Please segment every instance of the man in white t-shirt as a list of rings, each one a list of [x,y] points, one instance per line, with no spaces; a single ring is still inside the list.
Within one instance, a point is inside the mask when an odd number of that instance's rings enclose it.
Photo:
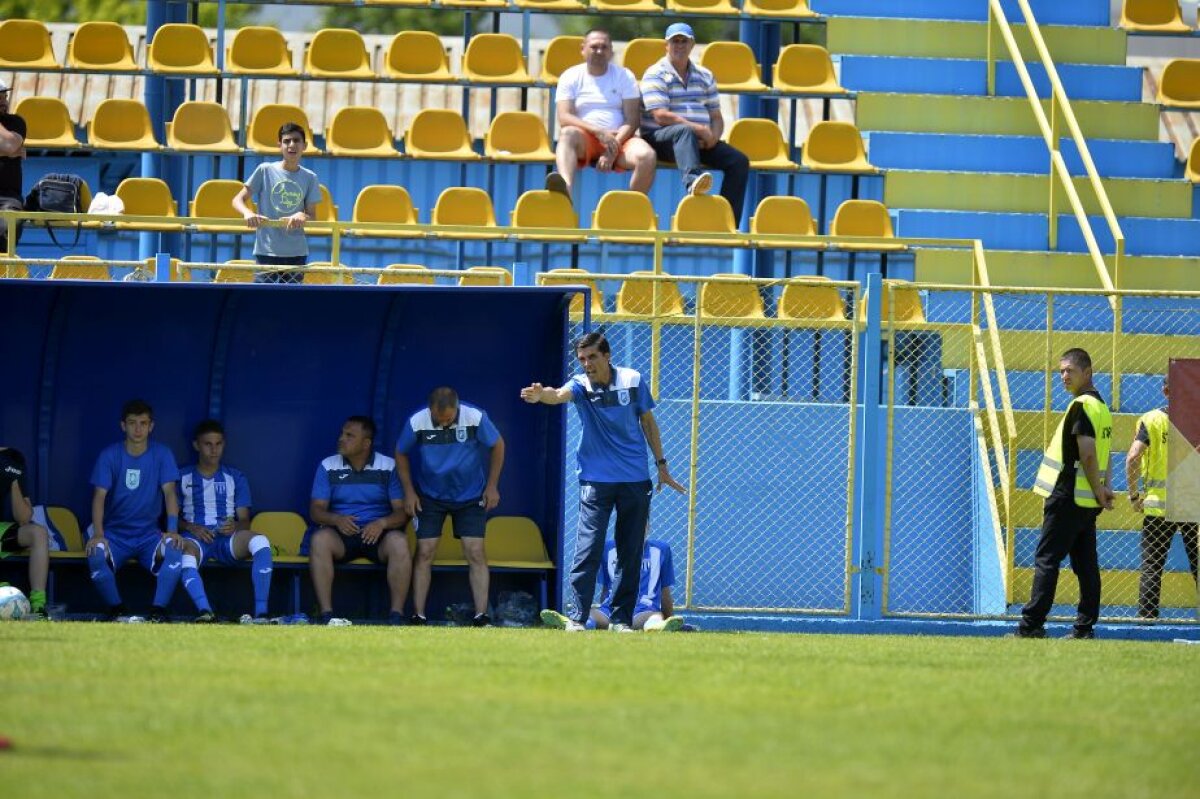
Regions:
[[[556,151],[557,171],[547,175],[546,188],[571,196],[576,171],[579,167],[593,165],[602,172],[631,171],[630,190],[647,193],[654,178],[656,159],[654,151],[639,135],[641,94],[636,78],[629,70],[612,63],[613,51],[611,35],[603,29],[592,29],[585,34],[582,50],[585,62],[567,69],[560,76],[556,96],[557,120],[560,130]]]

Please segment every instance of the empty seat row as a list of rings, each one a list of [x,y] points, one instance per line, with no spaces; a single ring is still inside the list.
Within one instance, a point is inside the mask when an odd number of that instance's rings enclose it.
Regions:
[[[379,75],[373,70],[363,37],[353,29],[322,29],[315,34],[305,54],[304,75],[330,79],[373,79],[378,77],[401,81],[452,82],[460,79],[479,84],[534,85],[518,40],[506,34],[479,34],[472,37],[464,54],[461,77],[451,74],[446,50],[437,34],[425,31],[402,31],[391,40]],[[171,23],[159,28],[147,50],[147,67],[155,73],[200,76],[218,75],[207,33],[197,26]],[[292,55],[282,34],[276,28],[249,26],[233,33],[225,68],[230,74],[286,77],[299,75],[292,65]],[[123,27],[111,22],[81,23],[70,42],[67,65],[72,68],[135,72],[138,68]],[[776,91],[797,94],[845,94],[836,79],[828,52],[815,45],[788,45],[781,52],[774,71]],[[742,42],[713,42],[704,49],[699,62],[713,72],[721,91],[768,91],[752,50]],[[0,68],[57,68],[49,50],[49,35],[43,24],[27,20],[0,21]],[[582,37],[563,36],[550,41],[539,80],[546,85],[554,85],[563,70],[582,61]],[[624,48],[620,61],[640,78],[647,68],[665,55],[662,39],[634,39]],[[41,53],[35,42],[44,41],[47,50]]]
[[[1158,34],[1167,33],[1187,34],[1192,32],[1192,28],[1183,21],[1179,0],[1124,0],[1120,20],[1120,27],[1133,32]]]
[[[406,156],[421,159],[470,161],[484,158],[513,163],[551,163],[555,158],[543,120],[533,112],[502,112],[494,118],[484,139],[482,155],[475,150],[465,120],[455,111],[425,108],[413,118],[404,140]],[[803,168],[820,171],[871,173],[877,170],[868,163],[861,135],[851,122],[821,121],[810,130],[798,164],[791,159],[791,149],[777,123],[768,119],[742,118],[731,126],[726,137],[730,144],[745,153],[756,170],[793,171]],[[339,109],[326,130],[326,147],[329,155],[344,157],[396,158],[401,156],[386,118],[376,107],[352,106]],[[193,100],[180,105],[166,129],[166,146],[179,152],[240,153],[228,115],[220,104]],[[112,98],[101,102],[87,125],[87,145],[97,149],[151,151],[163,148],[152,129],[147,109],[139,101]],[[65,103],[54,97],[32,97],[21,100],[15,111],[27,122],[27,148],[71,149],[80,147]],[[297,106],[275,104],[263,106],[254,115],[247,134],[246,150],[264,155],[278,153],[278,130],[283,123],[294,122],[307,130],[307,155],[319,155],[305,111]]]

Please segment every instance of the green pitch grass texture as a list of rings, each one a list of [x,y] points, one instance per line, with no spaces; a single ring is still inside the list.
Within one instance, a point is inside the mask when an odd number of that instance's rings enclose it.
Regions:
[[[755,634],[628,635],[507,629],[134,626],[69,623],[0,623],[0,733],[14,744],[0,755],[0,795],[108,799],[427,797],[689,797],[1108,797],[1195,796],[1200,780],[1200,647],[1130,642]]]

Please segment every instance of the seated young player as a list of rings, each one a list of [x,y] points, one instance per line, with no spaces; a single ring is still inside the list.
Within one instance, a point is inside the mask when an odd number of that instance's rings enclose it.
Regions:
[[[241,616],[242,624],[264,624],[268,622],[268,602],[273,564],[268,537],[250,530],[250,508],[252,504],[248,481],[240,471],[222,463],[225,441],[224,429],[220,422],[210,419],[200,423],[194,430],[193,447],[198,454],[198,462],[181,470],[179,482],[183,520],[181,524],[187,544],[182,561],[182,575],[185,588],[201,608],[209,605],[197,567],[209,559],[228,565],[251,559],[251,578],[254,595],[254,613]]]
[[[29,548],[29,570],[31,619],[48,620],[46,609],[46,591],[49,563],[50,537],[47,529],[34,521],[34,512],[26,477],[28,473],[25,459],[21,452],[12,448],[0,447],[0,556]],[[11,515],[3,514],[6,501],[11,511]]]

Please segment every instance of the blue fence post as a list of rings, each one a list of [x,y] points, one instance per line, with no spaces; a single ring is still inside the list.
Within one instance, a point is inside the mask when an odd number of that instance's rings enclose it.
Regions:
[[[883,351],[882,347],[881,314],[882,277],[877,271],[867,275],[866,329],[860,336],[859,351],[862,378],[859,383],[861,409],[858,420],[855,453],[854,521],[852,531],[852,548],[851,615],[860,619],[877,619],[882,616],[883,604],[882,572],[884,548],[884,503],[878,501],[886,488],[886,446],[884,434],[886,425],[886,408],[880,400]]]

